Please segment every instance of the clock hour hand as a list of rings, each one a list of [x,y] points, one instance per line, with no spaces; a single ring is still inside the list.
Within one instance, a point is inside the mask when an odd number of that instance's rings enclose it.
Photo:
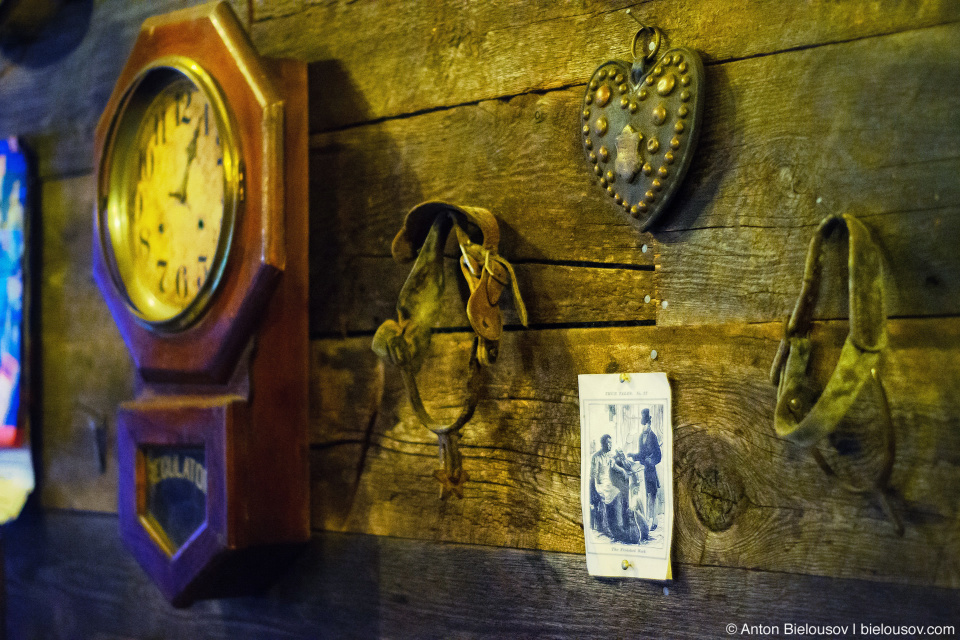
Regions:
[[[197,151],[197,144],[199,132],[199,125],[195,130],[192,138],[186,149],[187,155],[187,160],[179,190],[173,192],[169,192],[169,196],[177,199],[182,204],[186,203],[187,186],[189,175],[189,171],[191,163],[195,159]]]

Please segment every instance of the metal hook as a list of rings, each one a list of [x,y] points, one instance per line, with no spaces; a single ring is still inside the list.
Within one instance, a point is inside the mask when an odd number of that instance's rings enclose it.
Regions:
[[[662,32],[659,28],[648,26],[643,23],[632,13],[631,9],[627,9],[626,13],[632,17],[641,27],[639,31],[635,34],[631,47],[631,52],[635,59],[642,58],[637,52],[637,45],[643,33],[648,32],[652,33],[652,39],[645,45],[646,51],[642,57],[643,59],[648,60],[653,59],[659,50],[662,40]]]
[[[107,467],[107,451],[108,447],[107,442],[108,437],[106,416],[83,403],[79,402],[76,405],[78,412],[82,415],[86,422],[87,427],[93,437],[94,453],[97,463],[98,469],[100,474],[105,474]]]
[[[632,18],[643,28],[647,28],[647,24],[646,26],[636,15],[634,15],[631,8],[627,8],[626,10],[626,14]]]

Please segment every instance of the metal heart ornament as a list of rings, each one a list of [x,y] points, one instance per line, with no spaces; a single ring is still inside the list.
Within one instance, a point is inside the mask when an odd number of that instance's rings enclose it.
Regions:
[[[651,53],[640,57],[632,64],[617,60],[604,63],[594,73],[587,86],[582,105],[582,142],[589,167],[608,196],[639,222],[643,232],[655,223],[676,191],[690,164],[698,135],[702,109],[704,74],[702,61],[696,52],[687,48],[673,48],[652,63],[660,41],[650,43]]]

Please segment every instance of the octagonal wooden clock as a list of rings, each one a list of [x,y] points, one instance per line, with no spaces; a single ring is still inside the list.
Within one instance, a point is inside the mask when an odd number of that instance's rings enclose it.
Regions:
[[[225,594],[262,571],[244,568],[309,537],[307,417],[307,144],[306,67],[300,61],[260,59],[228,4],[214,3],[146,20],[97,128],[95,142],[98,171],[93,273],[132,357],[138,374],[136,399],[120,407],[117,423],[120,528],[123,541],[168,598],[180,606],[200,597]]]

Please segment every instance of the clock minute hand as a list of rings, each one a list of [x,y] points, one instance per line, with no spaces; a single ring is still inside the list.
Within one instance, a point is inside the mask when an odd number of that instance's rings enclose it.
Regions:
[[[169,192],[169,196],[178,199],[181,204],[185,204],[186,200],[188,177],[189,179],[189,171],[191,164],[196,157],[197,149],[197,144],[199,132],[199,125],[195,130],[192,138],[186,149],[187,155],[187,160],[183,176],[179,190],[174,192]]]

